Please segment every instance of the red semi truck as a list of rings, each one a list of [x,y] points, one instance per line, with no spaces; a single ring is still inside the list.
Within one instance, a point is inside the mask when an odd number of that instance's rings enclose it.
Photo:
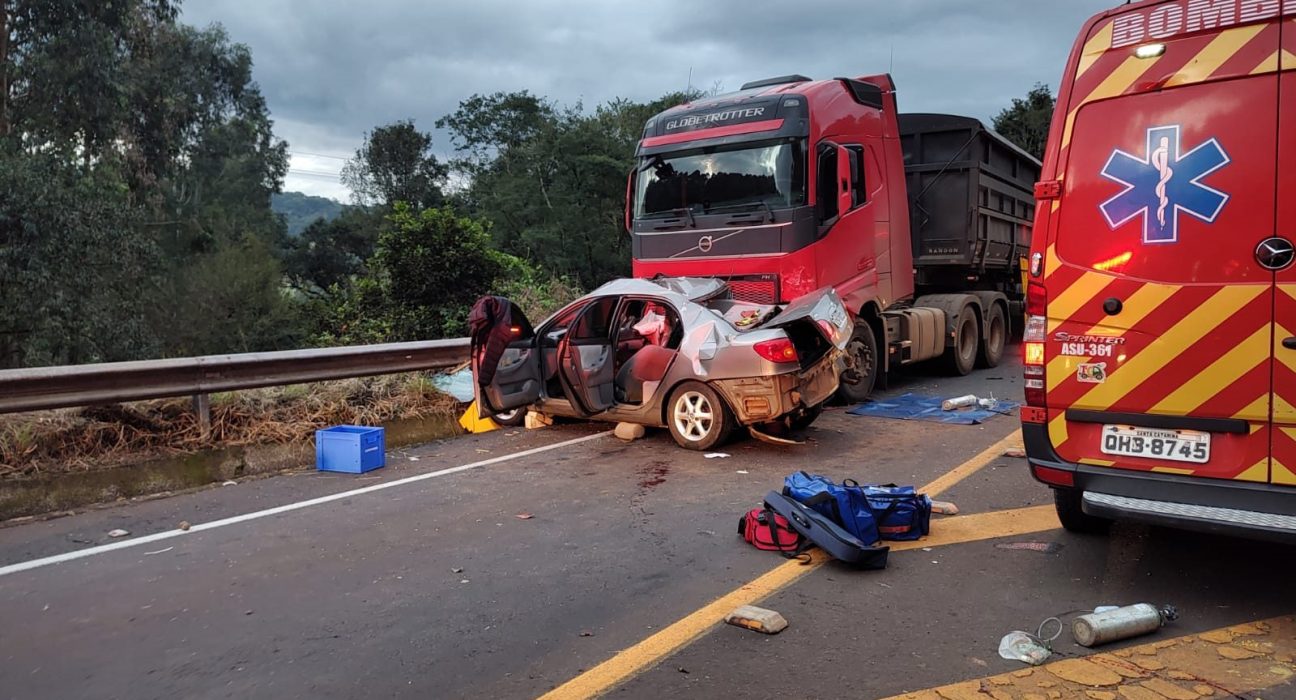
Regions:
[[[997,364],[1024,311],[1022,269],[1029,246],[1040,162],[971,118],[930,114],[897,114],[894,84],[888,75],[820,80],[794,75],[748,83],[735,93],[701,99],[669,109],[647,121],[627,188],[626,225],[632,237],[635,277],[696,276],[726,278],[735,298],[760,303],[783,303],[828,285],[834,287],[858,321],[849,350],[853,366],[843,378],[841,394],[848,401],[860,401],[896,367],[940,357],[958,374]]]

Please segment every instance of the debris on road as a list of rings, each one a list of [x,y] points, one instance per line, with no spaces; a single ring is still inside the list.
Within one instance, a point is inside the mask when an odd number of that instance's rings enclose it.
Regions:
[[[1054,542],[1014,542],[1012,543],[1000,543],[995,545],[996,549],[1022,551],[1032,551],[1050,554],[1058,551],[1062,548],[1062,544]]]
[[[452,569],[452,573],[459,574],[463,572],[465,570],[461,567],[455,567],[453,568]]]
[[[1026,454],[1024,448],[1020,447],[1014,447],[1006,449],[1003,453],[1003,456],[1013,458],[1025,458]]]
[[[704,455],[704,459],[718,459],[729,458],[731,455],[727,453],[715,452],[717,453],[708,453]]]
[[[174,549],[174,547],[168,547],[163,549],[154,551],[149,551],[144,553],[145,556],[155,555],[163,553],[170,551]]]
[[[1045,662],[1051,655],[1051,651],[1033,636],[1025,632],[1019,631],[1012,631],[1002,638],[998,650],[1001,658],[1023,662],[1033,666],[1037,666]]]
[[[944,400],[941,405],[942,410],[947,411],[952,411],[961,408],[974,406],[978,404],[979,399],[976,395],[970,394],[959,397]]]
[[[233,480],[228,480],[224,482],[223,481],[222,486],[233,486],[238,484],[238,482]]]
[[[111,538],[119,538],[129,536],[130,532],[124,529],[118,529],[110,530],[106,535]]]
[[[524,422],[525,428],[529,430],[538,429],[552,425],[554,419],[544,414],[538,413],[534,411],[528,411],[525,417]]]
[[[419,461],[419,457],[411,455],[409,456],[408,457],[408,461],[415,462]]]
[[[744,475],[749,474],[749,470],[736,470],[736,473]]]
[[[183,531],[189,530],[191,526],[188,521],[182,521],[178,524],[178,528]]]
[[[522,520],[526,520],[533,519],[535,515],[528,513],[519,513],[514,516],[518,519]]]
[[[1140,603],[1102,612],[1097,612],[1079,616],[1072,623],[1072,634],[1077,644],[1086,647],[1090,647],[1155,632],[1167,623],[1178,618],[1178,612],[1174,606],[1166,605],[1159,607],[1144,603]]]
[[[579,633],[579,637],[593,637],[594,633],[588,630],[584,630]]]
[[[627,442],[643,438],[646,434],[646,429],[642,424],[621,422],[616,425],[614,431],[614,435],[618,438]]]
[[[931,509],[932,513],[944,515],[955,515],[959,513],[959,508],[954,503],[946,501],[931,501]]]
[[[753,427],[749,427],[749,431],[753,438],[766,443],[778,445],[801,445],[806,444],[805,441],[800,441],[774,436],[760,431]]]
[[[775,611],[750,605],[743,605],[736,609],[727,616],[724,621],[728,624],[752,630],[766,634],[776,634],[787,628],[788,624],[785,618],[779,613]]]

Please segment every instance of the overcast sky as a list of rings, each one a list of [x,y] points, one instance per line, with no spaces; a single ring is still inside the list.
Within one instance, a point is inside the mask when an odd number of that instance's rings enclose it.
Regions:
[[[965,114],[987,119],[1039,81],[1056,88],[1068,52],[1085,18],[1122,0],[649,0],[458,0],[187,0],[183,20],[196,26],[223,23],[234,40],[251,46],[256,77],[269,103],[279,136],[287,140],[294,155],[285,190],[349,199],[336,174],[371,127],[410,117],[425,131],[469,94],[526,89],[562,103],[584,102],[587,107],[618,96],[644,101],[687,86],[731,90],[750,80],[796,72],[816,78],[893,72],[901,110]],[[444,134],[436,134],[435,148],[448,155],[452,148]]]

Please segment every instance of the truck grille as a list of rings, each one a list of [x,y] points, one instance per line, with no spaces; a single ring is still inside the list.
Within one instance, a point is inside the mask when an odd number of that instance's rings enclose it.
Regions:
[[[773,304],[778,302],[778,281],[775,275],[763,275],[761,276],[731,277],[726,280],[733,298],[740,301],[759,304]]]

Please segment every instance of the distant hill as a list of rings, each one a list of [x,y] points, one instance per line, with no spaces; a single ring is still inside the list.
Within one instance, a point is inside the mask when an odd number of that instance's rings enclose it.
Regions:
[[[297,236],[312,223],[319,219],[333,220],[341,214],[346,205],[329,198],[309,195],[298,192],[287,192],[280,194],[273,194],[271,200],[272,211],[284,216],[287,224],[288,235]]]

